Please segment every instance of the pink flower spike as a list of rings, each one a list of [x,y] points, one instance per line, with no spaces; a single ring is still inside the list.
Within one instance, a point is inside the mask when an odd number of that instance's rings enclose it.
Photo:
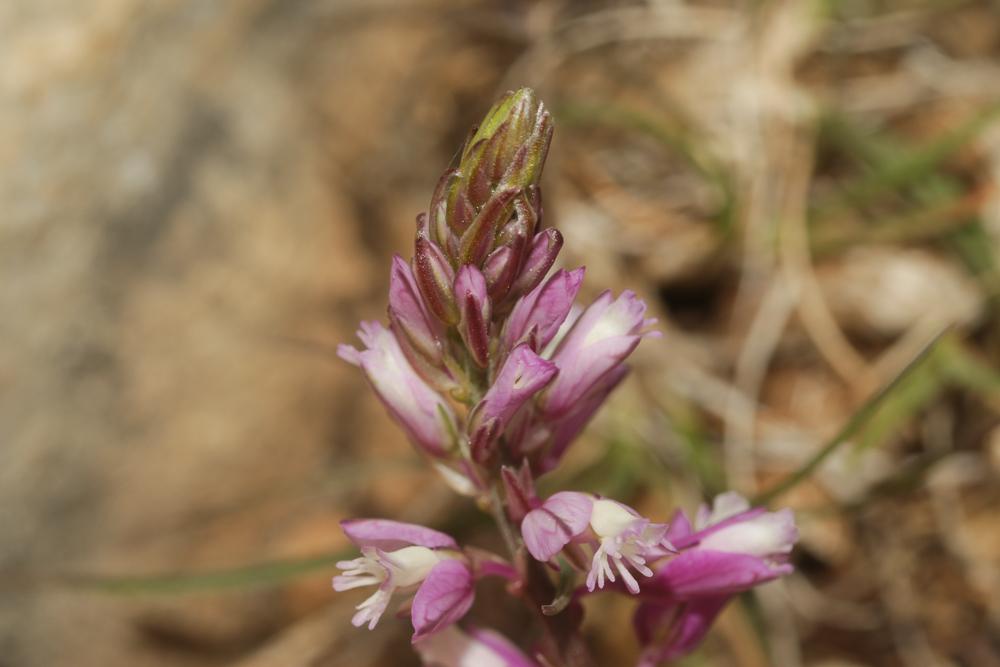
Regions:
[[[556,365],[540,357],[525,344],[517,346],[506,359],[490,389],[475,408],[470,419],[470,430],[473,453],[479,461],[486,456],[484,448],[504,431],[516,412],[532,397],[549,383],[557,373]]]
[[[411,617],[415,632],[412,641],[416,642],[460,620],[472,606],[474,597],[474,583],[472,574],[467,565],[459,560],[443,560],[432,568],[417,591],[411,609]]]
[[[350,519],[341,522],[341,527],[349,539],[359,548],[372,547],[388,550],[392,550],[414,545],[435,549],[458,549],[458,544],[451,536],[436,530],[415,524],[383,519]]]
[[[521,532],[526,548],[535,559],[544,562],[551,559],[576,537],[584,532],[588,528],[595,500],[592,495],[575,492],[559,492],[547,499],[541,507],[528,513],[521,525]]]

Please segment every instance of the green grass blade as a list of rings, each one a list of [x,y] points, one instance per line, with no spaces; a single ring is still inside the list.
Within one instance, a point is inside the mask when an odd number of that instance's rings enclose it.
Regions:
[[[946,329],[937,334],[897,375],[863,404],[851,417],[838,433],[832,438],[809,460],[797,470],[769,489],[754,498],[754,505],[766,505],[810,477],[829,456],[863,427],[884,402],[906,378],[925,361],[947,331]]]
[[[845,205],[864,206],[881,194],[902,188],[932,174],[943,163],[977,137],[1000,117],[1000,102],[994,102],[974,113],[962,123],[934,140],[915,149],[903,151],[891,158],[882,157],[888,152],[878,146],[872,147],[862,155],[863,160],[874,161],[868,174],[844,184],[839,191],[815,203],[813,211],[819,217],[841,211]],[[839,140],[847,136],[842,125],[827,120]],[[861,138],[853,136],[850,145],[857,151]]]
[[[104,576],[84,574],[65,575],[60,579],[72,587],[117,595],[170,595],[272,586],[309,575],[331,569],[336,562],[350,557],[351,551],[292,559],[272,561],[233,568],[184,573],[167,573],[142,576]]]

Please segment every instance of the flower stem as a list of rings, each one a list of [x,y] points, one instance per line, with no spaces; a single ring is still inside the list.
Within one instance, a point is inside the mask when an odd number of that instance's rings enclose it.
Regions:
[[[511,559],[515,559],[517,551],[517,542],[512,528],[505,512],[502,500],[500,496],[499,486],[495,481],[490,487],[488,499],[490,511],[498,527]]]

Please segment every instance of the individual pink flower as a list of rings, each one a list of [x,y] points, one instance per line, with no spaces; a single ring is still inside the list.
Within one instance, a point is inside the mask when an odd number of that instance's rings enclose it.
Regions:
[[[568,315],[582,283],[585,269],[581,267],[573,271],[560,270],[556,272],[546,281],[518,300],[506,322],[502,334],[502,341],[505,349],[512,349],[519,341],[528,340],[533,341],[533,349],[537,352],[542,351],[556,334]]]
[[[488,447],[506,428],[519,409],[549,383],[557,373],[556,365],[540,357],[526,344],[520,344],[511,351],[486,394],[471,413],[469,421],[470,440],[473,453],[477,460],[484,460],[488,453]]]
[[[678,511],[671,523],[667,536],[679,553],[658,567],[648,590],[654,595],[684,600],[707,596],[732,595],[791,572],[793,568],[787,561],[798,535],[791,509],[769,512],[763,508],[751,508],[748,501],[733,491],[716,496],[711,509],[705,506],[700,509],[693,527],[683,511]]]
[[[454,539],[444,533],[418,525],[382,519],[357,519],[342,522],[342,528],[348,537],[362,552],[362,557],[336,563],[344,572],[333,579],[333,588],[339,592],[366,586],[377,586],[376,591],[358,606],[352,622],[357,628],[367,623],[370,630],[376,626],[395,592],[415,592],[411,609],[415,642],[440,630],[463,617],[473,603],[473,573]]]
[[[632,292],[627,290],[615,300],[610,291],[605,291],[583,312],[559,344],[551,358],[560,369],[559,375],[539,401],[546,418],[558,418],[569,412],[608,373],[619,366],[645,336],[660,334],[654,331],[643,331],[656,320],[645,318],[646,304]]]
[[[618,575],[627,589],[633,594],[639,593],[640,587],[633,571],[645,577],[652,577],[654,573],[647,563],[651,559],[661,557],[673,548],[666,538],[667,525],[653,523],[622,503],[588,494],[575,492],[559,492],[547,499],[542,505],[527,514],[521,524],[522,537],[530,554],[537,560],[548,561],[571,543],[589,544],[593,552],[586,582],[589,591],[604,587],[606,582],[616,582]]]
[[[443,333],[439,322],[427,309],[410,267],[399,255],[392,258],[392,269],[390,275],[388,311],[390,322],[398,334],[403,334],[414,350],[434,363],[440,363],[443,352],[442,341]]]
[[[530,659],[517,647],[503,636],[493,631],[482,629],[473,629],[465,633],[454,625],[444,630],[415,643],[414,647],[427,667],[538,667],[537,663]]]
[[[343,344],[338,347],[338,355],[343,359],[361,368],[380,399],[417,447],[431,456],[438,457],[445,455],[451,446],[454,414],[446,400],[426,383],[416,372],[403,352],[394,334],[377,322],[362,322],[358,335],[366,347],[361,352],[352,346]]]
[[[734,595],[792,572],[793,568],[787,561],[798,535],[791,510],[769,512],[762,508],[752,508],[740,494],[729,492],[715,498],[712,508],[701,507],[694,527],[683,512],[677,512],[666,535],[678,552],[654,565],[655,574],[643,588],[644,601],[637,609],[634,621],[640,641],[646,645],[639,667],[646,667],[683,656],[695,648],[707,632],[716,616]]]

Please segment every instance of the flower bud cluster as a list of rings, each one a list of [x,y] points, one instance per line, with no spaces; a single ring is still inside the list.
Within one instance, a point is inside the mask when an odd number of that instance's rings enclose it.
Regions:
[[[427,213],[418,216],[413,260],[394,257],[390,277],[388,328],[373,322],[363,323],[359,334],[365,349],[341,346],[340,356],[362,368],[378,395],[420,451],[466,478],[468,490],[483,491],[500,463],[520,463],[526,459],[539,473],[552,468],[627,370],[622,362],[649,331],[643,302],[629,291],[616,298],[606,291],[589,308],[574,312],[574,302],[582,282],[584,269],[548,274],[563,243],[555,228],[543,228],[539,180],[552,135],[551,116],[530,90],[521,89],[502,98],[468,139],[457,167],[446,172],[439,181]]]
[[[648,666],[693,649],[729,596],[788,572],[787,557],[797,536],[791,514],[753,509],[738,495],[721,495],[712,510],[704,509],[694,527],[681,512],[668,523],[654,523],[618,501],[567,490],[541,501],[535,490],[535,476],[552,470],[601,405],[629,372],[624,362],[644,337],[659,336],[636,294],[604,292],[585,308],[575,304],[585,269],[550,271],[564,242],[556,229],[544,227],[539,182],[553,132],[552,117],[530,89],[505,94],[468,138],[457,165],[440,177],[427,212],[418,216],[412,261],[393,257],[389,283],[388,325],[364,321],[358,334],[364,347],[340,346],[339,356],[361,368],[377,395],[417,449],[430,460],[456,490],[500,506],[495,514],[514,560],[460,547],[451,537],[428,528],[377,519],[344,522],[344,531],[362,553],[359,558],[337,564],[345,572],[333,581],[337,591],[375,585],[375,593],[359,605],[353,623],[374,628],[395,593],[415,593],[409,608],[415,647],[429,665],[533,665],[537,663],[506,640],[485,630],[464,633],[452,626],[473,606],[475,581],[486,575],[507,578],[511,592],[525,597],[549,564],[568,563],[583,579],[575,597],[606,590],[639,597],[636,626]],[[564,637],[534,651],[544,664],[565,664],[556,647],[567,645]]]

